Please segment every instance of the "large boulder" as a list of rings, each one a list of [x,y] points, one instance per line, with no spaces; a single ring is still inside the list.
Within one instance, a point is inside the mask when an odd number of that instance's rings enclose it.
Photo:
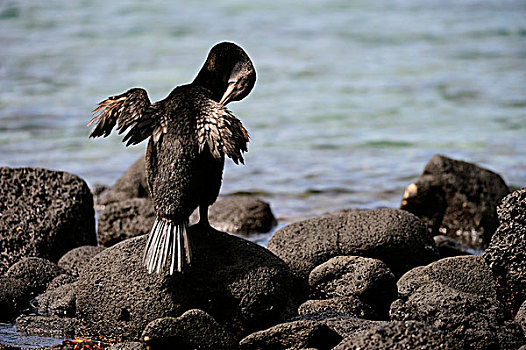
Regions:
[[[95,226],[95,221],[92,195],[86,183],[81,178],[65,172],[34,168],[16,168],[0,167],[0,174],[0,245],[0,273],[4,273],[10,266],[24,257],[34,256],[44,258],[56,262],[66,252],[78,246],[89,244],[96,245]]]
[[[422,174],[415,183],[409,185],[406,189],[402,203],[401,208],[417,215],[432,229],[434,235],[441,233],[459,239],[472,247],[480,249],[487,246],[498,225],[496,208],[500,200],[510,192],[501,176],[489,170],[470,163],[453,159],[440,155],[434,155],[425,167]]]
[[[515,191],[503,199],[498,208],[498,212],[500,225],[493,237],[489,246],[484,252],[483,257],[490,266],[497,283],[497,291],[499,298],[508,308],[511,315],[515,314],[521,305],[526,299],[526,187]]]
[[[310,272],[317,266],[336,256],[349,255],[368,257],[378,259],[384,262],[394,274],[399,276],[415,266],[426,264],[437,259],[438,255],[432,238],[429,234],[424,223],[414,215],[406,211],[394,209],[375,209],[371,210],[351,209],[291,224],[277,231],[273,236],[268,244],[268,248],[278,256],[288,263],[295,275],[305,281],[308,277]]]
[[[132,238],[107,249],[93,258],[80,275],[77,287],[77,317],[82,318],[93,333],[109,337],[120,337],[124,339],[137,339],[149,322],[162,317],[177,317],[187,310],[197,308],[204,310],[237,337],[278,322],[291,315],[297,306],[291,300],[292,288],[292,275],[287,265],[263,247],[240,238],[208,228],[193,226],[189,228],[192,247],[192,264],[181,273],[167,275],[148,274],[142,262],[147,236]]]
[[[101,212],[98,221],[98,237],[99,243],[103,246],[109,247],[126,239],[149,233],[155,220],[154,204],[147,198],[133,198],[107,204]]]
[[[474,256],[460,256],[440,260],[424,267],[415,268],[404,275],[398,282],[398,289],[401,299],[396,300],[391,306],[390,314],[392,319],[401,321],[412,320],[419,321],[445,332],[454,340],[467,349],[512,348],[520,341],[520,334],[516,325],[508,324],[503,305],[496,299],[495,286],[489,269],[480,257]]]

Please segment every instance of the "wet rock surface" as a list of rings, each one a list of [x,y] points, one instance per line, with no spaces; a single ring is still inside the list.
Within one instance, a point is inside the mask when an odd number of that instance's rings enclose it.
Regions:
[[[142,264],[142,257],[147,236],[129,239],[98,254],[80,274],[77,291],[77,317],[83,318],[94,333],[111,336],[118,333],[124,338],[138,338],[148,323],[158,318],[178,316],[187,310],[198,307],[207,312],[236,336],[276,323],[293,313],[296,307],[292,302],[292,276],[286,264],[262,247],[243,239],[210,229],[200,229],[197,225],[189,228],[193,252],[192,265],[182,273],[167,275],[148,274]]]
[[[489,170],[467,162],[453,159],[440,155],[435,155],[426,165],[422,174],[417,181],[406,188],[401,208],[417,215],[432,229],[434,235],[442,233],[460,240],[474,248],[484,248],[489,244],[490,240],[498,225],[496,208],[500,200],[509,193],[508,188],[501,176]]]
[[[339,212],[291,224],[277,231],[271,239],[268,245],[269,249],[288,264],[295,275],[305,280],[313,268],[336,256],[351,255],[374,258],[383,261],[391,270],[394,274],[399,276],[413,267],[426,264],[439,258],[433,240],[422,221],[412,214],[405,211],[393,209],[380,209],[366,210],[354,209]]]
[[[116,202],[111,203],[105,206],[101,212],[98,222],[98,241],[102,246],[109,247],[126,239],[146,234],[150,232],[155,220],[154,204],[148,198],[132,198]]]
[[[76,330],[79,325],[79,321],[75,318],[71,318],[52,316],[24,316],[17,319],[16,324],[17,330],[28,335],[33,335],[45,337],[68,338],[73,338],[75,334]]]
[[[234,337],[213,318],[204,311],[197,309],[187,311],[179,317],[166,317],[157,319],[149,323],[144,330],[141,337],[152,350],[157,349],[177,348],[200,349],[237,349],[237,343]]]
[[[256,332],[242,339],[240,343],[240,349],[296,349],[315,348],[320,350],[327,349],[331,349],[341,341],[341,337],[327,326],[319,322],[306,320],[279,324],[268,329]]]
[[[483,257],[490,267],[497,284],[497,292],[500,300],[506,305],[510,315],[514,315],[517,311],[522,303],[526,300],[526,187],[512,193],[504,198],[498,208],[498,213],[500,225],[492,238],[490,245],[484,252]]]
[[[23,258],[31,256],[40,257],[56,262],[65,253],[75,247],[88,244],[96,244],[95,229],[95,222],[92,195],[86,183],[77,176],[65,172],[34,168],[16,168],[0,167],[0,227],[0,273],[5,273],[11,265]]]
[[[103,247],[93,246],[82,246],[73,249],[68,252],[59,259],[58,264],[62,268],[72,275],[78,276],[79,270],[83,268],[89,261],[93,257],[105,249]]]

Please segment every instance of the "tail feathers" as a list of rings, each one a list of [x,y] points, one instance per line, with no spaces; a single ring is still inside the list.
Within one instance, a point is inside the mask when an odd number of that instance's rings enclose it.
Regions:
[[[188,221],[177,223],[157,217],[155,221],[147,242],[144,257],[144,263],[149,273],[155,273],[160,274],[164,269],[170,256],[171,257],[170,270],[170,274],[173,275],[177,256],[177,271],[181,272],[184,266],[191,264],[191,249],[187,231]]]

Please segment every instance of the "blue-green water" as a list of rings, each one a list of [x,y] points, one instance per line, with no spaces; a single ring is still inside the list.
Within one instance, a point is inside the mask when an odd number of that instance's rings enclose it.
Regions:
[[[85,126],[97,101],[136,86],[146,88],[153,100],[165,97],[174,86],[191,81],[203,62],[210,47],[221,40],[235,41],[247,50],[257,67],[258,85],[247,99],[229,106],[249,130],[252,139],[244,168],[227,163],[223,193],[251,192],[269,201],[282,224],[335,209],[358,207],[398,206],[405,186],[416,179],[431,156],[439,153],[477,163],[501,174],[509,185],[526,186],[526,4],[523,0],[389,1],[227,1],[221,2],[187,1],[66,1],[0,0],[0,165],[44,167],[65,170],[82,176],[91,184],[111,184],[144,152],[145,144],[126,149],[117,135],[103,140],[90,140]],[[35,346],[44,342],[19,337],[10,330],[0,335],[4,343]]]
[[[268,200],[282,223],[341,208],[358,207],[398,206],[405,186],[416,179],[431,156],[438,153],[480,164],[501,174],[509,185],[526,186],[526,1],[461,0],[451,1],[284,1],[164,2],[118,1],[0,1],[0,166],[36,166],[65,170],[82,176],[91,184],[112,184],[144,151],[146,143],[126,149],[117,135],[101,140],[88,139],[89,128],[84,127],[96,102],[134,86],[146,88],[153,100],[165,97],[173,87],[191,81],[203,62],[210,47],[222,40],[234,41],[246,49],[256,65],[259,81],[250,96],[241,102],[228,105],[250,131],[251,141],[244,168],[228,163],[222,193],[252,192]]]

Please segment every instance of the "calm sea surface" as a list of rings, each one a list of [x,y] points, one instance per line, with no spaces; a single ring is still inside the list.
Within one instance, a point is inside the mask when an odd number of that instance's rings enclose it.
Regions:
[[[89,140],[86,126],[96,102],[132,87],[146,87],[153,101],[165,97],[173,87],[191,81],[203,62],[210,47],[222,40],[234,41],[246,49],[256,65],[259,80],[249,98],[229,106],[251,132],[251,144],[244,168],[227,163],[222,193],[252,193],[269,201],[281,224],[342,208],[398,207],[405,187],[418,177],[429,158],[438,153],[477,163],[501,174],[509,185],[526,186],[526,1],[508,1],[281,1],[275,4],[266,0],[210,2],[198,1],[47,1],[0,0],[0,166],[33,166],[65,170],[82,176],[90,184],[112,184],[145,151],[145,143],[126,149],[116,134],[104,140]],[[29,346],[47,345],[46,341],[17,337],[10,324],[1,326],[1,342]]]
[[[279,1],[172,2],[112,1],[1,1],[0,11],[0,165],[44,167],[69,171],[81,176],[90,184],[112,184],[145,150],[146,142],[126,149],[117,135],[97,140],[89,139],[86,125],[97,102],[132,87],[145,87],[154,101],[165,97],[175,86],[192,81],[212,45],[223,40],[233,41],[244,47],[255,63],[259,78],[255,88],[246,100],[228,105],[250,131],[251,141],[245,167],[227,163],[222,193],[252,193],[269,201],[282,224],[337,209],[353,207],[398,207],[405,187],[418,177],[429,158],[438,153],[476,163],[501,174],[509,185],[526,186],[526,1]]]

